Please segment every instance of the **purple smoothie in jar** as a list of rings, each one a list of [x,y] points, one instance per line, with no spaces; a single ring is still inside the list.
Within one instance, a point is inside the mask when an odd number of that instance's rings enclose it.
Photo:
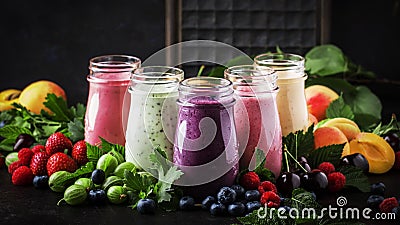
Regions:
[[[196,77],[185,80],[180,84],[179,91],[180,96],[178,102],[179,108],[177,129],[175,137],[174,150],[174,163],[181,169],[184,174],[176,184],[182,186],[186,195],[190,195],[199,200],[209,195],[215,195],[221,187],[233,185],[238,172],[238,149],[233,115],[233,106],[235,102],[233,95],[231,82],[225,79],[215,78]]]

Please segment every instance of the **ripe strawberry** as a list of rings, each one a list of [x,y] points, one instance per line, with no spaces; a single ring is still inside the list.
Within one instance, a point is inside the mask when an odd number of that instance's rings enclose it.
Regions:
[[[64,153],[59,152],[50,156],[50,157],[47,162],[46,166],[48,174],[48,176],[50,176],[54,173],[58,171],[63,171],[74,172],[77,168],[76,162],[74,160]]]
[[[22,166],[17,169],[16,169],[12,175],[12,183],[15,185],[27,185],[32,184],[32,183],[34,176],[31,170],[31,169],[26,166]]]
[[[30,163],[30,167],[34,175],[38,176],[39,175],[47,175],[47,169],[46,167],[49,157],[46,152],[38,152],[33,155],[33,156]]]
[[[75,145],[73,147],[72,154],[72,158],[76,161],[78,165],[84,165],[88,162],[87,153],[87,149],[86,142],[83,140],[76,142]]]
[[[45,146],[41,145],[34,145],[36,146],[32,147],[31,151],[34,153],[41,152],[46,152],[46,150]]]
[[[45,145],[46,151],[49,156],[53,155],[55,153],[60,152],[64,152],[65,149],[68,149],[68,153],[70,153],[72,149],[72,142],[63,134],[59,132],[55,132],[57,133],[52,134],[47,140]]]
[[[18,160],[24,165],[28,166],[30,162],[33,155],[33,152],[28,148],[23,148],[18,151]]]
[[[250,171],[252,172],[248,172],[240,177],[239,184],[247,190],[253,190],[257,189],[260,184],[260,179],[257,173]]]
[[[8,171],[10,174],[14,174],[12,173],[18,168],[24,165],[18,160],[19,161],[16,161],[12,163],[8,166]]]

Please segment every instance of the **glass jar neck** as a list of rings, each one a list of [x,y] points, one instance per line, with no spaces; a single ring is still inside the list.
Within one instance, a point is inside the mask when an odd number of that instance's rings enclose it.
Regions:
[[[277,73],[278,79],[287,79],[300,78],[305,76],[304,69],[304,61],[305,61],[303,57],[298,55],[285,53],[268,53],[256,56],[254,60],[255,64],[259,66],[266,66],[272,68]]]
[[[144,67],[136,69],[133,73],[132,76],[132,81],[133,83],[142,84],[160,85],[161,84],[178,84],[184,77],[184,71],[178,68],[165,66],[147,66],[149,67]]]
[[[141,60],[136,57],[124,55],[106,55],[104,56],[100,56],[90,59],[89,69],[90,73],[88,76],[88,80],[92,82],[117,81],[129,81],[131,77],[131,73],[132,73],[134,69],[139,68],[141,64]]]
[[[238,66],[228,67],[224,72],[225,78],[233,82],[233,90],[243,92],[264,93],[273,92],[278,90],[277,83],[276,84],[277,79],[277,75],[273,69],[269,67],[253,65],[242,65]]]
[[[179,99],[178,103],[181,105],[222,105],[225,107],[233,105],[235,101],[233,98],[233,93],[232,82],[228,80],[223,78],[207,77],[193,77],[180,82],[179,89]]]

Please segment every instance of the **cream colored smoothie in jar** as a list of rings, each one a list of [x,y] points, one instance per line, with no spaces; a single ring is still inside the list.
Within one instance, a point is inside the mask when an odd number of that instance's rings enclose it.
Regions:
[[[159,147],[166,152],[167,160],[172,161],[173,155],[173,148],[174,136],[176,128],[178,110],[176,102],[178,98],[178,83],[183,79],[184,73],[181,69],[171,67],[157,66],[141,67],[135,71],[132,76],[132,83],[128,90],[131,98],[131,106],[128,117],[126,135],[126,150],[125,154],[126,160],[133,163],[137,166],[146,170],[151,168],[155,165],[149,160],[149,155],[152,153],[154,148]]]
[[[276,71],[278,77],[277,84],[279,88],[279,92],[277,95],[277,104],[283,136],[285,136],[292,132],[306,129],[308,125],[308,112],[304,90],[307,77],[306,73],[304,71],[304,58],[301,56],[293,54],[281,53],[267,53],[255,57],[254,61],[256,65],[270,67]]]

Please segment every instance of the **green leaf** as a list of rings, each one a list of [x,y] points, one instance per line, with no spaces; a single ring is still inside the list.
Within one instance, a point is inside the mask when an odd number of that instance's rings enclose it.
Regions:
[[[400,131],[399,127],[395,114],[392,114],[391,121],[386,125],[382,125],[382,123],[379,123],[372,132],[372,133],[376,134],[380,136],[383,136],[387,134],[392,132],[396,132]]]
[[[284,137],[282,139],[283,146],[286,146],[288,151],[296,158],[306,155],[310,152],[314,150],[314,134],[313,136],[314,125],[310,126],[306,132],[305,132],[301,130],[294,133],[291,133]]]
[[[67,124],[69,135],[70,133],[69,138],[74,142],[85,139],[84,138],[84,128],[83,121],[77,118],[73,118],[75,119]]]
[[[274,182],[275,180],[275,176],[272,171],[271,171],[263,166],[265,166],[266,157],[264,153],[261,149],[257,148],[256,147],[255,154],[254,152],[256,159],[256,167],[254,170],[254,171],[259,177],[261,181],[269,181]]]
[[[49,136],[57,131],[61,126],[61,124],[56,124],[58,125],[46,125],[42,126],[42,128],[44,132],[45,135],[48,136]]]
[[[174,181],[178,179],[183,175],[183,171],[178,170],[178,167],[174,166],[173,166],[166,172],[165,176],[162,172],[162,170],[160,171],[159,176],[160,187],[157,193],[157,198],[159,203],[165,201],[170,201],[172,196],[168,192],[173,190],[171,188]]]
[[[17,126],[9,125],[7,125],[1,128],[0,129],[0,136],[6,138],[13,139],[15,140],[18,136],[19,134],[23,134],[23,133],[27,134],[32,135],[32,133],[29,129]]]
[[[90,162],[97,163],[98,159],[105,153],[100,147],[92,145],[88,143],[86,143],[87,149],[87,157]]]
[[[341,94],[339,97],[339,98],[330,103],[326,111],[326,117],[329,118],[339,118],[337,117],[347,118],[351,120],[354,120],[354,114],[352,111],[350,106],[346,104],[345,103],[343,98]]]
[[[86,108],[83,104],[79,103],[75,106],[77,107],[72,106],[70,109],[70,111],[74,118],[78,118],[83,119],[85,115],[86,111]]]
[[[364,86],[356,86],[356,92],[350,93],[344,93],[343,97],[345,101],[351,108],[355,116],[355,121],[363,130],[371,126],[371,125],[379,123],[381,119],[382,105],[378,97],[370,91],[370,89]]]
[[[347,63],[344,55],[342,51],[337,47],[333,45],[320,45],[322,46],[317,46],[311,49],[305,56],[305,68],[307,72],[311,75],[316,75],[325,76],[332,75],[345,72],[347,71]]]
[[[68,122],[73,118],[73,116],[67,105],[67,103],[61,96],[59,97],[52,93],[51,93],[46,96],[46,101],[42,103],[50,110],[55,114],[53,115],[52,116],[53,120],[57,121]],[[42,109],[42,114],[44,114],[43,111]]]
[[[346,182],[345,187],[353,187],[358,189],[363,192],[370,192],[370,184],[367,177],[360,168],[353,166],[343,166],[338,169],[339,173],[340,171],[346,178]]]
[[[15,143],[15,138],[9,138],[2,140],[0,143],[0,150],[5,151],[13,151],[14,149],[13,147]]]
[[[332,145],[321,147],[310,152],[308,156],[308,161],[310,165],[311,168],[317,168],[321,162],[331,162],[335,167],[339,167],[340,160],[344,146],[346,144],[336,144]]]

